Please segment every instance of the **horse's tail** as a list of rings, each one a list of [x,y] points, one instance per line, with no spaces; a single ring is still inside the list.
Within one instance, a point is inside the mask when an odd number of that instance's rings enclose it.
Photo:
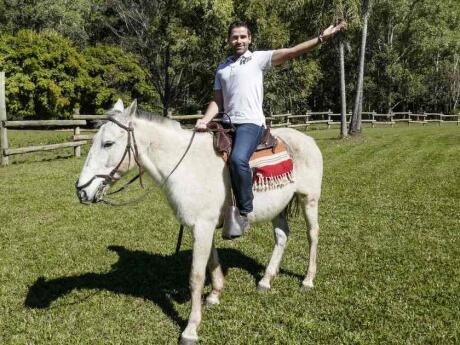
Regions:
[[[293,197],[291,199],[287,205],[285,209],[285,213],[286,219],[287,220],[292,217],[297,217],[299,213],[300,209],[301,201],[301,197],[298,193],[294,193]]]

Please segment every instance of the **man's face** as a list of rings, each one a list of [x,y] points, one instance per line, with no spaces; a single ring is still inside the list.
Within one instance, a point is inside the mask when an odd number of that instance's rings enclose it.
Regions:
[[[251,42],[251,37],[248,33],[248,31],[246,27],[237,27],[232,29],[229,39],[229,43],[230,45],[233,49],[235,53],[235,55],[240,56],[244,54],[248,49]]]

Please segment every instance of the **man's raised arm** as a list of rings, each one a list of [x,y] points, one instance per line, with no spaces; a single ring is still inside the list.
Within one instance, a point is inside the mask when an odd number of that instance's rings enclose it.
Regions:
[[[346,29],[346,22],[342,21],[338,25],[334,26],[330,26],[326,29],[317,37],[299,44],[293,47],[289,48],[278,49],[273,51],[272,60],[271,59],[272,65],[278,65],[283,63],[288,60],[296,57],[302,54],[309,52],[322,42],[329,39],[337,33]]]

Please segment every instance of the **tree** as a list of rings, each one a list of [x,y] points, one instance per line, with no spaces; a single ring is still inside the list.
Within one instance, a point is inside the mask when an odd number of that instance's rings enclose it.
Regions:
[[[198,105],[204,101],[208,101],[212,88],[210,82],[214,69],[209,66],[217,66],[223,47],[221,35],[225,31],[230,19],[233,10],[232,1],[194,1],[172,0],[154,1],[140,0],[135,3],[123,0],[115,0],[111,2],[110,9],[116,13],[119,19],[118,24],[109,26],[122,46],[142,56],[143,64],[150,70],[150,79],[160,97],[163,108],[163,115],[167,114],[170,108],[179,106],[181,101],[189,102],[190,90],[194,90],[194,96],[192,102]],[[207,80],[209,85],[206,89],[202,89],[202,80]]]
[[[5,13],[2,20],[0,19],[4,26],[4,30],[13,34],[22,29],[31,29],[35,31],[41,31],[51,29],[69,38],[77,45],[84,45],[88,39],[88,34],[86,31],[86,25],[89,18],[92,4],[95,1],[87,0],[2,0]]]
[[[366,45],[367,35],[368,21],[370,14],[373,0],[363,0],[362,4],[363,14],[363,25],[361,42],[360,57],[358,79],[356,90],[355,102],[349,129],[349,134],[354,135],[361,132],[361,118],[363,95],[363,82],[364,78],[365,56]]]
[[[81,91],[80,111],[83,113],[103,113],[115,103],[118,98],[122,98],[127,103],[133,99],[137,99],[144,109],[153,112],[158,112],[162,109],[159,105],[159,98],[153,87],[148,81],[148,71],[141,67],[139,63],[139,58],[133,54],[124,51],[118,47],[107,45],[96,45],[98,46],[85,48],[82,53],[84,57],[83,67],[88,75],[87,80]]]
[[[128,54],[117,47],[102,45],[87,49],[82,52],[72,45],[71,41],[58,33],[50,31],[39,33],[28,30],[23,30],[14,35],[0,35],[0,64],[7,75],[6,93],[8,100],[8,111],[12,119],[53,118],[65,118],[70,116],[76,107],[80,108],[83,113],[101,113],[115,102],[116,98],[123,97],[126,101],[136,98],[142,99],[145,109],[154,110],[159,98],[147,81],[147,72],[141,68],[137,62],[138,58],[132,54]]]
[[[48,32],[41,34],[28,30],[18,31],[16,36],[6,35],[0,36],[0,64],[6,73],[7,79],[6,93],[8,100],[8,112],[17,119],[32,118],[38,114],[43,118],[61,118],[70,115],[74,107],[78,104],[79,90],[83,85],[86,74],[82,66],[85,58],[73,47],[69,41],[57,33],[53,32]]]
[[[340,32],[338,39],[339,62],[340,70],[340,89],[341,109],[340,107],[341,119],[340,134],[343,139],[348,136],[347,124],[346,119],[346,111],[347,107],[346,100],[346,88],[345,65],[345,34]],[[357,1],[348,1],[344,4],[342,0],[337,0],[334,5],[335,9],[334,8],[335,14],[334,15],[336,23],[342,20],[346,20],[349,27],[353,27],[356,21],[356,15],[358,6]]]

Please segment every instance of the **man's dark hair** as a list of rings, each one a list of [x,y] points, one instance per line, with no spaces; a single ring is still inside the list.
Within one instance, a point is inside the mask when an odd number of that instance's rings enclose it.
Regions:
[[[235,21],[229,26],[228,33],[228,38],[230,38],[232,31],[235,28],[242,27],[246,28],[249,36],[251,36],[251,32],[249,27],[247,23],[243,21],[237,20],[239,21]]]

